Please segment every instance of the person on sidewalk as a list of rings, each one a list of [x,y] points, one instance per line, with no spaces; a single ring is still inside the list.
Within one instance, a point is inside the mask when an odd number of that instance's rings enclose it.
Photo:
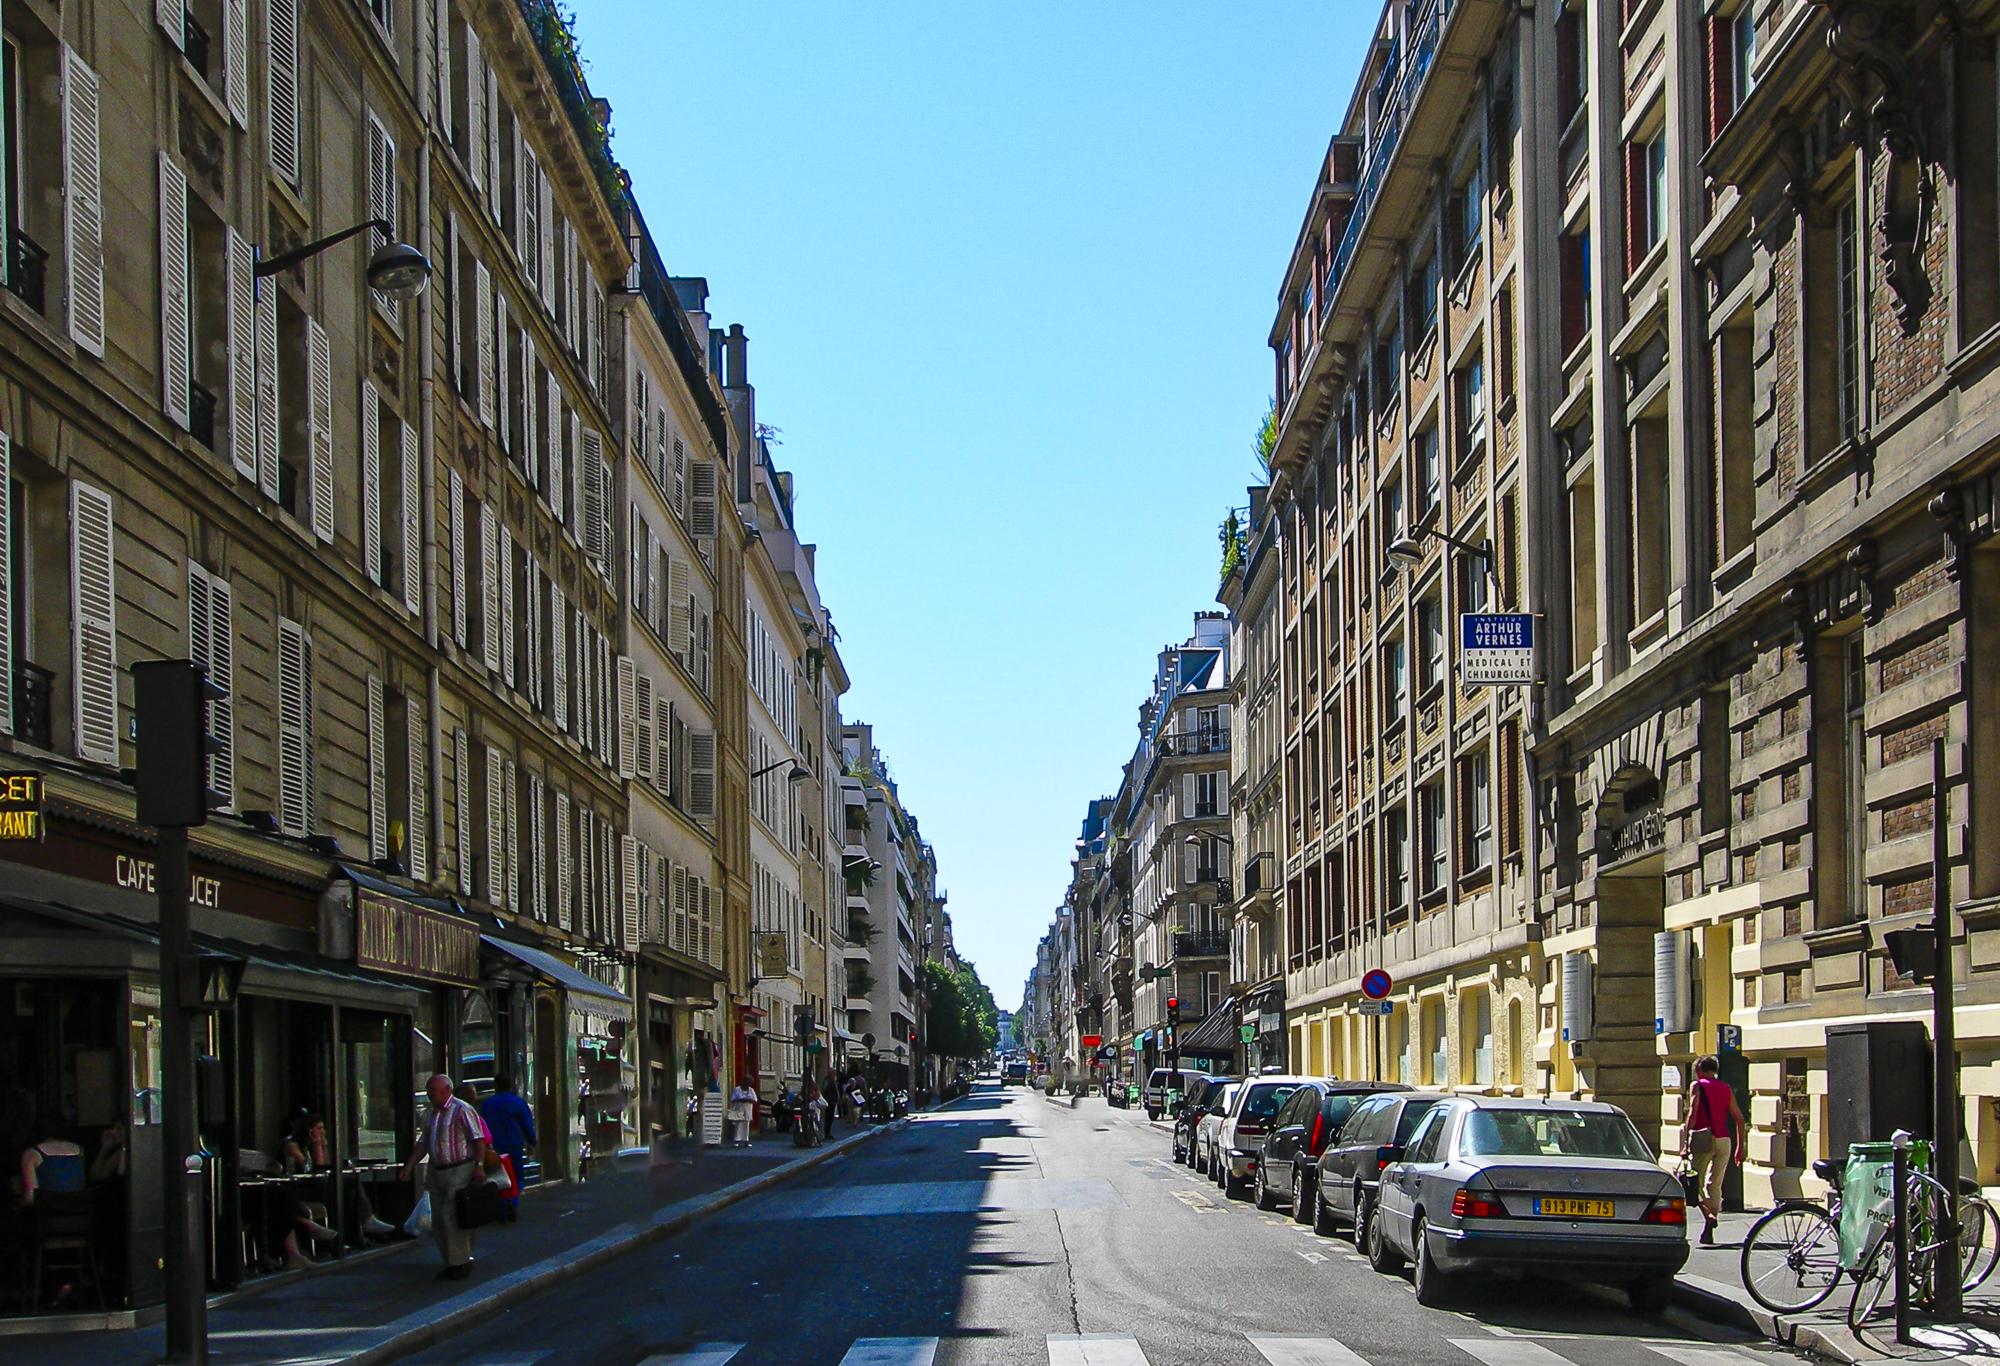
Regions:
[[[537,1143],[532,1109],[516,1092],[513,1077],[503,1074],[495,1078],[494,1093],[481,1102],[481,1112],[491,1134],[494,1148],[511,1162],[516,1189],[507,1201],[506,1222],[515,1222],[518,1216],[519,1184],[528,1151]]]
[[[749,1147],[751,1127],[753,1123],[757,1094],[744,1080],[740,1080],[729,1096],[728,1115],[732,1128],[732,1147]]]
[[[830,1141],[834,1135],[834,1125],[838,1116],[838,1102],[841,1094],[835,1073],[830,1069],[827,1074],[821,1093],[826,1103],[823,1133],[825,1138]]]
[[[1684,1113],[1682,1153],[1691,1163],[1701,1195],[1700,1206],[1705,1220],[1699,1243],[1712,1247],[1721,1210],[1723,1179],[1732,1161],[1742,1163],[1745,1122],[1732,1088],[1719,1078],[1719,1060],[1713,1055],[1705,1055],[1695,1063],[1696,1076],[1689,1089]]]
[[[456,1194],[483,1175],[487,1146],[484,1124],[472,1106],[455,1096],[452,1079],[442,1073],[430,1077],[425,1088],[431,1107],[419,1138],[401,1172],[402,1179],[412,1180],[416,1166],[428,1156],[430,1162],[426,1188],[430,1198],[432,1228],[443,1264],[437,1279],[464,1279],[469,1275],[473,1257],[473,1231],[460,1229],[457,1219]]]

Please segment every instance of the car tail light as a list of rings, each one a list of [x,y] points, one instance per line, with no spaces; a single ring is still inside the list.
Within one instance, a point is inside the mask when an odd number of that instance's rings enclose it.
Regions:
[[[1461,1188],[1454,1194],[1451,1206],[1451,1214],[1456,1218],[1495,1218],[1508,1217],[1504,1205],[1487,1193]]]
[[[1381,1146],[1376,1149],[1376,1156],[1378,1172],[1394,1162],[1400,1160],[1402,1153],[1401,1146]]]
[[[1306,1150],[1317,1155],[1321,1148],[1324,1125],[1324,1115],[1315,1115]]]
[[[1682,1196],[1661,1195],[1655,1198],[1651,1205],[1641,1217],[1641,1222],[1662,1225],[1684,1226],[1687,1222],[1686,1201]]]

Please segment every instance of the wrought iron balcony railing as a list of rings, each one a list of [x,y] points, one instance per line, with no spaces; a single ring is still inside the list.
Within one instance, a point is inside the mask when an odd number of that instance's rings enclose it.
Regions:
[[[1230,749],[1230,732],[1225,728],[1165,735],[1160,737],[1158,743],[1159,752],[1164,756],[1190,756],[1227,753]]]
[[[1225,930],[1214,931],[1184,932],[1174,934],[1174,950],[1176,958],[1209,957],[1226,957],[1230,952],[1231,934]]]

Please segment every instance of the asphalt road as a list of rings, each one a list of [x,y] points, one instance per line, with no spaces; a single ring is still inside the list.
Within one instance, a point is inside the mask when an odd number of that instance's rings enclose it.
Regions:
[[[1641,1317],[1614,1291],[1531,1281],[1472,1288],[1453,1312],[1418,1307],[1407,1279],[1374,1274],[1346,1242],[1317,1238],[1282,1212],[1262,1215],[1169,1162],[1167,1136],[1136,1111],[1111,1110],[1094,1098],[1075,1108],[988,1084],[970,1098],[693,1229],[528,1303],[480,1329],[411,1360],[436,1366],[1282,1366],[1775,1366],[1792,1355],[1682,1316]]]

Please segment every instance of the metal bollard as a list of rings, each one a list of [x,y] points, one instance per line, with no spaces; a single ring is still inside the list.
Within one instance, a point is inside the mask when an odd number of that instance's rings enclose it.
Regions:
[[[1911,1137],[1907,1131],[1898,1130],[1892,1137],[1892,1210],[1894,1241],[1895,1312],[1896,1324],[1895,1340],[1900,1344],[1910,1344],[1908,1268],[1908,1214],[1906,1185]]]

